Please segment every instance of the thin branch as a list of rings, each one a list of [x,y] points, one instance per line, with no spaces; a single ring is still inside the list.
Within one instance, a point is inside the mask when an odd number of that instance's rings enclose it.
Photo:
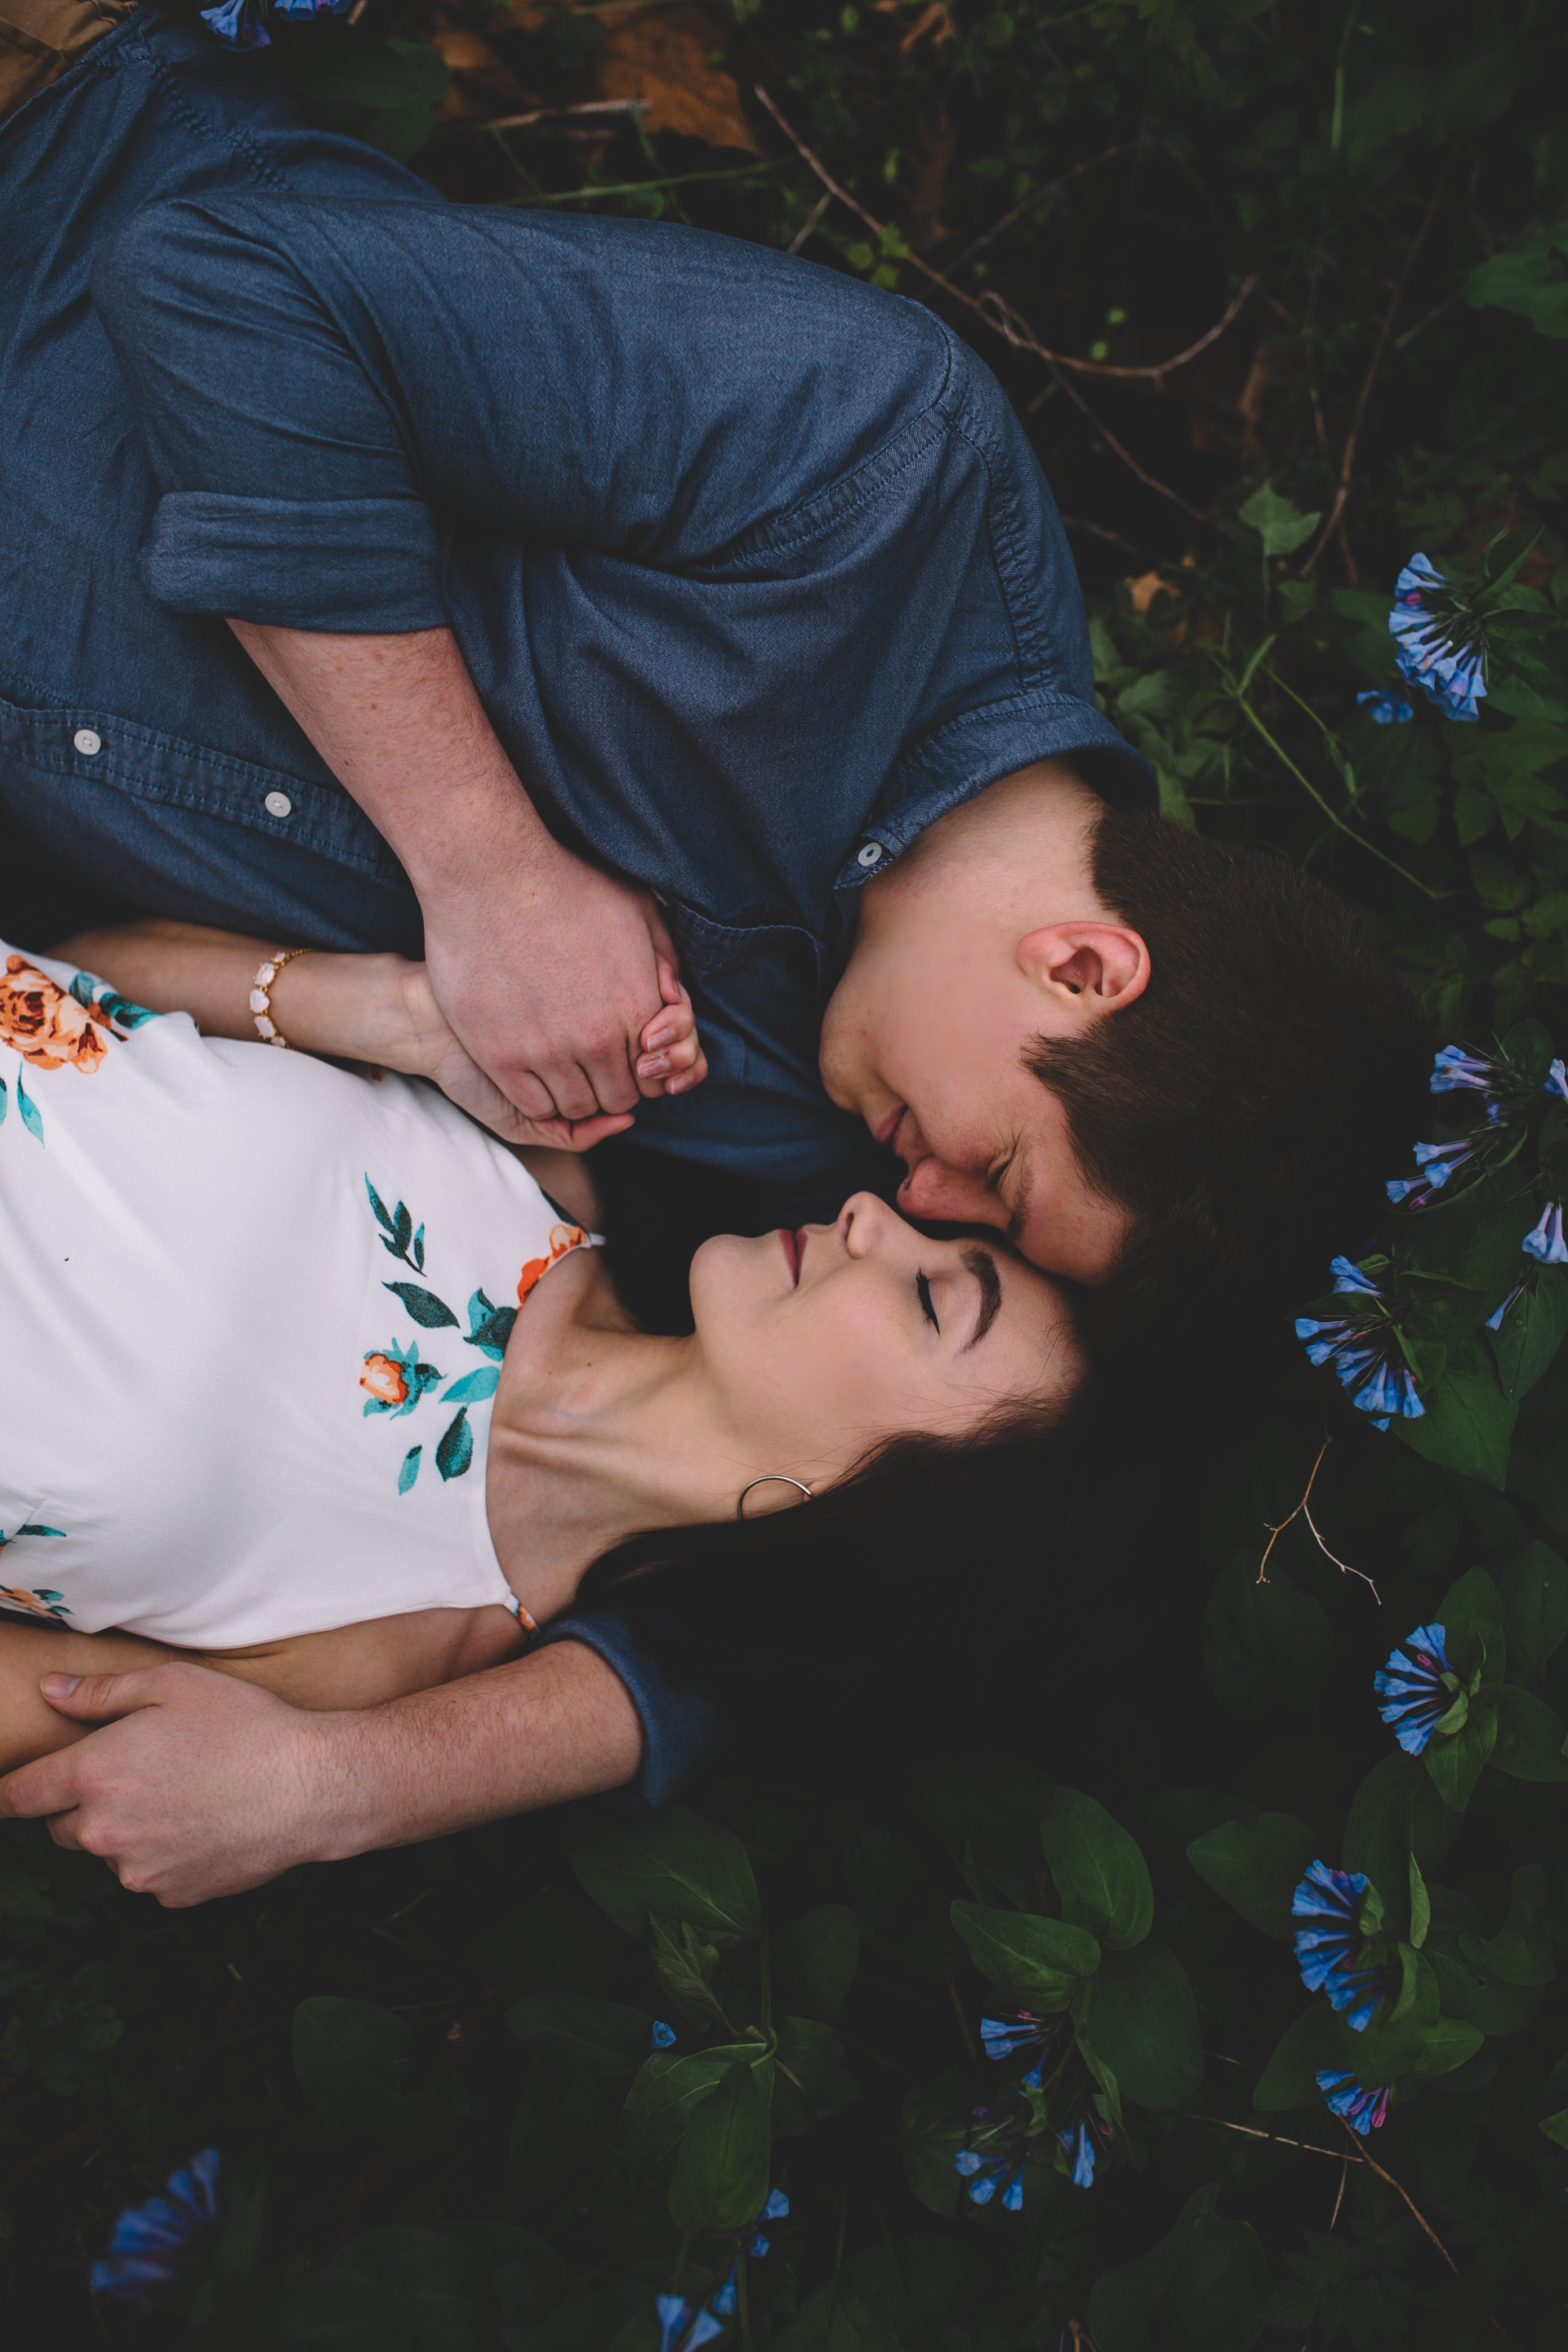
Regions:
[[[971,2063],[978,2063],[979,2054],[955,1980],[949,1979],[946,1987],[962,2037]]]
[[[1095,158],[1077,165],[1056,181],[1034,190],[986,230],[948,266],[954,272],[964,267],[981,251],[1038,205],[1076,179],[1130,152],[1128,142],[1122,142],[1105,151]]]
[[[1236,697],[1243,715],[1273,752],[1283,767],[1298,781],[1333,826],[1364,851],[1377,858],[1434,904],[1447,895],[1424,883],[1344,820],[1279,744],[1247,700]]]
[[[1363,2148],[1359,2148],[1350,2126],[1341,2122],[1358,2161],[1363,2162],[1395,2190],[1423,2232],[1437,2251],[1455,2277],[1464,2284],[1462,2274],[1436,2231],[1398,2181]],[[1488,2313],[1489,2323],[1500,2336],[1503,2332]]]
[[[1440,171],[1420,226],[1408,248],[1376,340],[1372,357],[1360,390],[1343,450],[1340,477],[1331,508],[1317,542],[1300,570],[1300,579],[1310,576],[1341,522],[1349,495],[1359,434],[1405,288],[1436,215],[1453,159],[1450,155]]]
[[[1054,362],[1049,362],[1056,383],[1082,413],[1098,436],[1146,486],[1176,505],[1195,520],[1212,529],[1214,520],[1179,493],[1149,473],[1121,442],[1090,407],[1077,386]]]
[[[1348,2181],[1350,2157],[1348,2149],[1343,2156],[1341,2177],[1332,2211],[1329,2224],[1329,2235],[1332,2233],[1341,2210]]]
[[[1261,2128],[1247,2126],[1223,2119],[1193,2114],[1186,2119],[1206,2124],[1265,2140],[1270,2144],[1312,2153],[1321,2153],[1336,2161],[1370,2160],[1347,2158],[1342,2150],[1289,2138]]]
[[[1332,1554],[1316,1527],[1310,1511],[1310,1498],[1315,1480],[1331,1441],[1331,1434],[1326,1433],[1311,1469],[1303,1496],[1284,1522],[1264,1524],[1270,1529],[1270,1541],[1264,1553],[1256,1582],[1260,1585],[1268,1582],[1266,1572],[1268,1559],[1279,1535],[1300,1516],[1303,1517],[1324,1555],[1343,1572],[1356,1577],[1369,1584],[1381,1607],[1381,1597],[1372,1578]]]
[[[816,228],[834,199],[831,192],[825,192],[813,208],[805,222],[784,250],[791,255],[799,253]]]
[[[953,284],[952,279],[910,250],[900,257],[1018,348],[1026,349],[1053,367],[1061,367],[1081,374],[1115,379],[1159,380],[1192,361],[1223,334],[1258,283],[1257,272],[1246,281],[1222,319],[1194,343],[1156,364],[1125,367],[1087,360],[1051,350],[1040,343],[1016,311],[994,292],[973,298]],[[826,191],[851,210],[879,239],[885,236],[887,227],[842,187],[789,124],[765,89],[757,83],[754,92]]]
[[[1116,546],[1136,560],[1147,552],[1146,549],[1107,528],[1087,519],[1061,514],[1058,518],[1066,530],[1080,531]]]
[[[495,118],[452,117],[436,125],[437,131],[468,130],[486,132],[527,128],[544,121],[555,121],[580,116],[602,117],[629,113],[646,105],[646,100],[617,99],[591,101],[567,106],[543,108]]]

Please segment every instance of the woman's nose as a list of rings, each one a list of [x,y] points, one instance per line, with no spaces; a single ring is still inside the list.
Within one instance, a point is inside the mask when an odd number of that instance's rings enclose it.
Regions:
[[[876,1245],[894,1214],[875,1193],[864,1192],[852,1196],[840,1212],[839,1226],[847,1254],[854,1258],[863,1257]]]

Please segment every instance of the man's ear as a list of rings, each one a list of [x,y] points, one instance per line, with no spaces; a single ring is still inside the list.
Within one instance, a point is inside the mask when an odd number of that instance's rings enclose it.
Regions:
[[[1128,926],[1103,921],[1080,920],[1046,926],[1021,938],[1016,951],[1017,966],[1046,999],[1080,1022],[1117,1011],[1139,998],[1148,984],[1152,968],[1149,951],[1141,936]]]

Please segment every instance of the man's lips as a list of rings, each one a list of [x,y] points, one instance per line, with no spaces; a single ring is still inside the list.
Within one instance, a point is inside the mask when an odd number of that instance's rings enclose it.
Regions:
[[[792,1284],[798,1285],[800,1266],[801,1248],[799,1238],[795,1234],[786,1229],[779,1228],[776,1234],[791,1271]]]
[[[884,1148],[894,1149],[894,1139],[906,1114],[906,1106],[898,1102],[873,1131],[876,1142]]]

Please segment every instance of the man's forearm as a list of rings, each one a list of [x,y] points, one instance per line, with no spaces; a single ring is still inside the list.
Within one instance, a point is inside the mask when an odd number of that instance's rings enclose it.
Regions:
[[[384,635],[323,634],[233,621],[237,637],[327,763],[396,853],[422,902],[479,874],[508,866],[522,877],[532,863],[545,864],[554,845],[487,718],[454,635],[447,628]]]
[[[328,1860],[416,1842],[506,1816],[615,1790],[635,1778],[643,1757],[641,1723],[624,1685],[611,1668],[582,1643],[563,1640],[529,1657],[372,1709],[324,1718],[316,1769],[321,1841],[310,1858]]]

